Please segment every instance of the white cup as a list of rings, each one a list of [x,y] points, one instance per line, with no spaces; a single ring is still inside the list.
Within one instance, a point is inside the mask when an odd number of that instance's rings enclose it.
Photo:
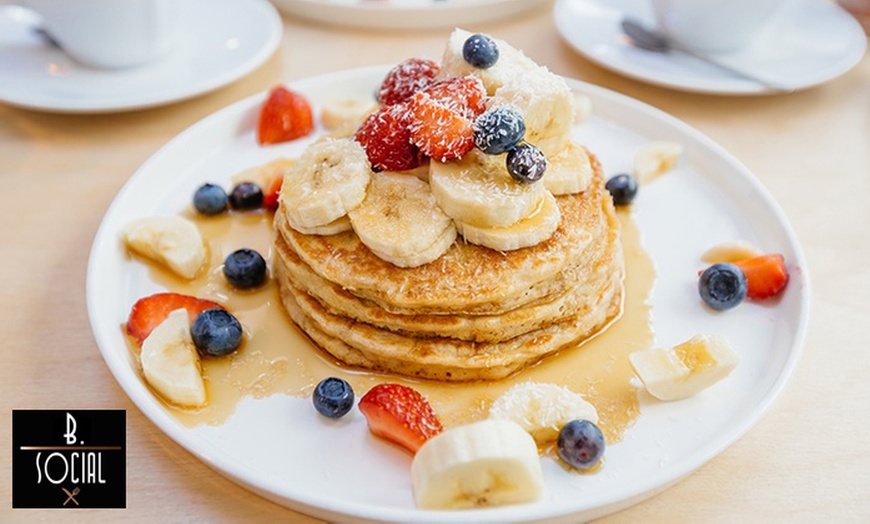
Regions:
[[[43,27],[65,52],[81,63],[98,68],[123,68],[145,64],[166,54],[174,47],[180,30],[179,16],[182,0],[0,0],[4,4],[15,4],[35,11],[43,19]]]
[[[651,0],[655,20],[663,32],[669,37],[689,47],[705,51],[717,52],[732,51],[748,45],[764,28],[771,20],[782,4],[784,0]]]

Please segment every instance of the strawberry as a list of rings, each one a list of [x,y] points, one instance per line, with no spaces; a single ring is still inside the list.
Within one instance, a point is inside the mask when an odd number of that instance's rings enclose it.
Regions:
[[[410,131],[410,139],[412,143],[419,147],[422,152],[431,158],[444,162],[462,157],[474,147],[474,133],[471,121],[424,91],[416,94],[411,100],[410,105],[411,118]]]
[[[480,79],[472,75],[462,77],[454,77],[435,83],[423,90],[428,95],[446,107],[472,121],[487,110],[486,100],[486,91]]]
[[[363,147],[374,170],[401,171],[415,168],[421,164],[421,155],[419,149],[410,141],[410,132],[408,128],[410,121],[407,104],[396,104],[389,106],[384,106],[370,115],[356,131],[355,138]]]
[[[756,300],[762,300],[775,295],[784,289],[789,279],[789,275],[785,264],[784,257],[780,254],[770,254],[734,262],[734,264],[742,269],[747,281],[747,297]]]
[[[260,145],[273,144],[289,141],[309,134],[313,130],[314,124],[312,110],[307,100],[302,95],[277,85],[270,92],[260,111],[257,132],[257,140]]]
[[[385,383],[373,387],[361,398],[358,407],[367,419],[369,428],[372,433],[402,446],[414,453],[430,438],[442,432],[443,428],[426,399],[415,389],[395,383]]]
[[[164,321],[171,312],[180,309],[187,310],[191,323],[200,312],[212,308],[224,308],[219,304],[208,300],[181,294],[168,292],[155,294],[140,299],[133,305],[126,326],[127,333],[134,338],[140,346],[154,328]]]
[[[378,102],[383,105],[391,105],[403,102],[411,97],[416,92],[432,84],[440,69],[440,65],[432,60],[417,58],[411,58],[401,62],[391,69],[385,77],[378,91]]]
[[[277,173],[272,177],[264,196],[262,205],[266,209],[274,210],[278,208],[278,198],[284,179],[284,171]]]

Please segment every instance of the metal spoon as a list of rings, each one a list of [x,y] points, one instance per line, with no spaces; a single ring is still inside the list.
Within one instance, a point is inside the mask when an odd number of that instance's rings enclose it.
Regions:
[[[628,17],[622,20],[621,25],[624,32],[636,47],[646,50],[659,53],[667,53],[673,51],[678,51],[700,59],[732,74],[758,83],[769,89],[780,92],[791,92],[793,88],[775,83],[758,77],[752,74],[724,63],[707,54],[680,44],[680,43],[670,39],[653,28],[648,27],[641,22],[632,18]]]

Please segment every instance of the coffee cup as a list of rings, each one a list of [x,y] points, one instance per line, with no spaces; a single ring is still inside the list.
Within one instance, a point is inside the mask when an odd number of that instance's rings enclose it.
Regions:
[[[145,64],[166,55],[175,45],[180,30],[179,17],[182,0],[0,0],[1,4],[13,4],[35,11],[42,20],[42,28],[64,51],[77,61],[92,67],[113,69],[131,67]]]
[[[703,51],[716,52],[734,51],[750,44],[772,20],[784,1],[780,0],[651,0],[655,20],[662,31],[670,38],[686,46]]]

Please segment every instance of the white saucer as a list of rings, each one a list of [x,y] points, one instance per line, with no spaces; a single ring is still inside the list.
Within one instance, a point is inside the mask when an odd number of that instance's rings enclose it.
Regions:
[[[360,27],[390,29],[411,29],[445,27],[451,27],[488,21],[513,15],[541,4],[544,0],[383,0],[379,1],[363,0],[271,0],[274,4],[287,13],[330,24]]]
[[[662,86],[693,92],[749,95],[775,93],[757,82],[740,78],[693,57],[680,53],[660,54],[638,49],[630,45],[620,26],[621,17],[629,15],[652,24],[653,17],[649,3],[644,0],[557,0],[553,14],[555,23],[561,35],[572,47],[599,65],[633,78]],[[822,0],[791,0],[785,3],[774,21],[745,50],[715,55],[725,63],[796,90],[820,84],[845,73],[861,59],[867,45],[867,37],[855,19],[833,2]]]
[[[265,0],[185,0],[182,12],[183,35],[170,55],[144,66],[118,70],[101,70],[82,65],[51,44],[36,31],[39,21],[36,13],[14,6],[0,8],[0,101],[25,108],[64,113],[102,113],[145,108],[183,100],[215,89],[236,80],[259,66],[274,52],[280,41],[283,27],[280,16],[273,6]]]

